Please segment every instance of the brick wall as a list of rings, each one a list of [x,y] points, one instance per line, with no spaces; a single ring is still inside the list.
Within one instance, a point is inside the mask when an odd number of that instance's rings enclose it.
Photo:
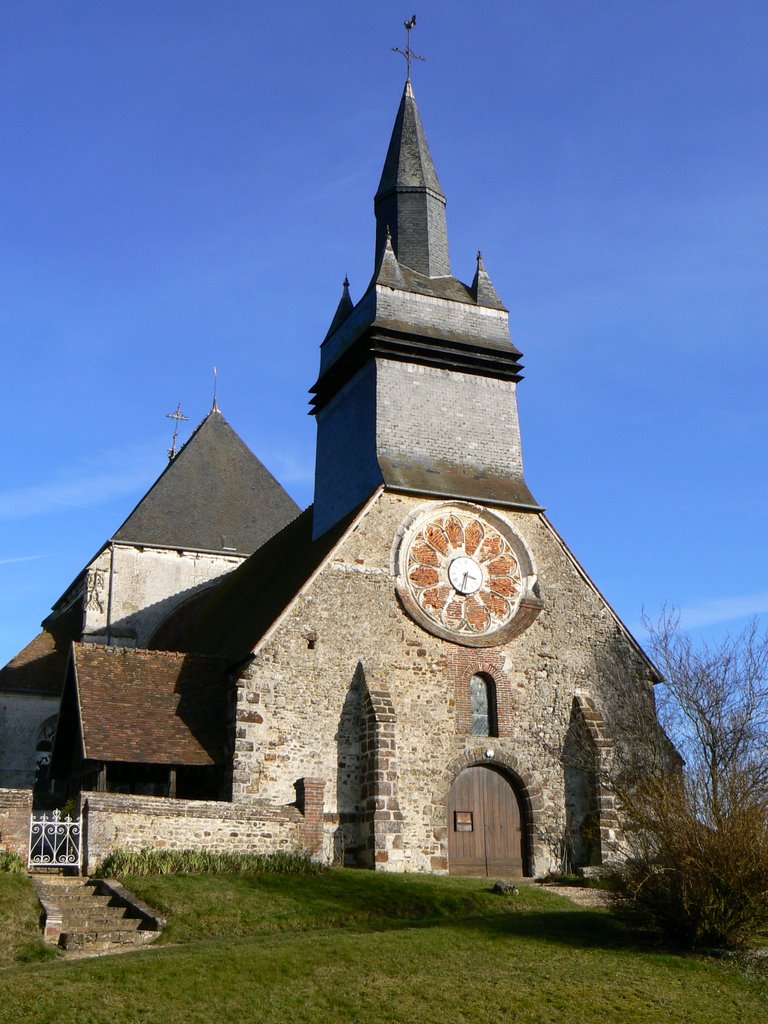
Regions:
[[[480,344],[490,344],[502,349],[511,345],[507,310],[478,306],[471,302],[462,302],[385,286],[376,286],[376,311],[379,321],[393,321],[408,324],[410,330],[426,329],[426,334],[432,334],[438,324],[440,335],[449,339],[453,337],[477,339]]]
[[[316,538],[365,500],[382,480],[381,465],[416,464],[437,479],[447,468],[456,467],[473,481],[481,464],[488,475],[523,480],[523,468],[515,382],[378,358],[367,363],[317,415],[317,452],[313,533]]]
[[[474,474],[481,465],[485,473],[506,478],[522,478],[523,470],[515,383],[459,372],[401,362],[377,359],[377,449],[380,455],[395,463],[414,459],[421,465],[427,458],[437,466],[469,467]]]
[[[490,698],[495,704],[496,732],[492,734],[501,737],[512,735],[514,718],[514,694],[512,685],[504,670],[504,658],[502,654],[489,650],[479,651],[455,646],[446,654],[446,681],[453,684],[455,708],[455,727],[458,734],[468,735],[472,733],[472,721],[470,697],[470,679],[476,674],[487,676],[492,683]]]
[[[26,861],[28,850],[30,818],[32,809],[32,789],[0,789],[0,849],[9,852],[15,852]]]

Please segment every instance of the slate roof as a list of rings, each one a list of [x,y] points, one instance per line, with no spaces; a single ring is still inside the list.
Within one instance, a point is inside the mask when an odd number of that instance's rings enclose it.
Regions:
[[[521,476],[503,476],[489,472],[482,466],[482,455],[478,456],[477,465],[463,465],[454,461],[443,460],[424,453],[414,453],[408,458],[397,458],[379,454],[378,458],[383,480],[388,487],[394,490],[438,497],[453,498],[464,495],[471,499],[506,506],[540,511],[541,507]]]
[[[67,686],[75,686],[84,759],[96,761],[180,765],[205,765],[226,763],[227,757],[228,694],[224,663],[216,659],[173,653],[75,643],[72,654],[72,670]]]
[[[215,407],[196,430],[114,535],[114,540],[130,543],[156,545],[191,550],[226,551],[248,554],[255,550],[301,511],[278,482],[233,430],[219,410]]]
[[[312,505],[302,514],[222,580],[212,593],[210,599],[194,619],[185,623],[182,631],[176,637],[164,636],[165,642],[182,650],[226,657],[232,664],[245,659],[263,635],[311,576],[344,533],[360,510],[355,510],[316,540],[312,541]]]
[[[82,607],[76,603],[56,621],[54,628],[43,630],[0,670],[0,690],[34,693],[50,696],[59,696],[62,692],[71,641],[82,636]]]

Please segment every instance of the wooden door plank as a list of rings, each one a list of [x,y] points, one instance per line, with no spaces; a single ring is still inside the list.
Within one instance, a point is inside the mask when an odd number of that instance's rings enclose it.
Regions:
[[[513,785],[499,772],[487,766],[472,766],[459,774],[453,784],[448,801],[448,849],[450,874],[484,876],[523,877],[522,833],[519,801]],[[467,817],[471,815],[471,829],[467,828]]]

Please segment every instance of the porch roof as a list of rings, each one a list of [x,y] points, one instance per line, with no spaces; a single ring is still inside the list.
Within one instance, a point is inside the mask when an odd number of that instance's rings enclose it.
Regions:
[[[204,656],[74,643],[69,684],[74,687],[84,759],[96,761],[180,765],[208,765],[226,763],[228,755],[228,690],[224,661]]]

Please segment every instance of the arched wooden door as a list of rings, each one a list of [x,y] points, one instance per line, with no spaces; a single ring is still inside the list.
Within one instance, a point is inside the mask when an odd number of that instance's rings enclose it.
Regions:
[[[513,786],[505,776],[491,767],[473,766],[462,771],[453,783],[448,800],[448,851],[449,873],[454,875],[522,877],[524,873],[522,817],[519,800]]]

